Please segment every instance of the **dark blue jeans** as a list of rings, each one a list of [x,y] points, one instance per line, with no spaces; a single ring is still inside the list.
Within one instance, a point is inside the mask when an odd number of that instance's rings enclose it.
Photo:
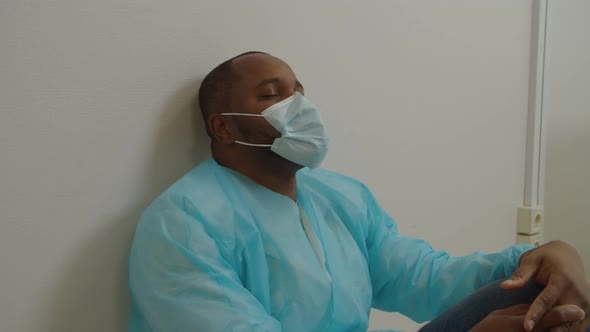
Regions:
[[[508,308],[520,304],[531,304],[543,288],[531,282],[523,288],[518,290],[504,290],[499,286],[503,280],[500,280],[483,287],[457,304],[423,327],[419,332],[466,332],[486,317],[493,311]],[[590,328],[586,331],[590,332]]]

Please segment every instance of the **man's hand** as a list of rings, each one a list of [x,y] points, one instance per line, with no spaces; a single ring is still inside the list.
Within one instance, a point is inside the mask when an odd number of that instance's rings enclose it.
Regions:
[[[524,321],[525,331],[532,331],[534,326],[538,323],[543,315],[556,305],[571,304],[582,308],[588,316],[590,315],[590,288],[586,280],[582,260],[575,248],[561,241],[554,241],[527,252],[521,257],[518,268],[511,277],[502,284],[503,289],[515,289],[523,287],[530,279],[545,287],[535,300],[526,314]],[[590,321],[590,317],[588,317],[586,322],[580,326],[580,331],[584,331]]]
[[[471,332],[522,332],[525,315],[530,308],[530,305],[518,305],[507,309],[499,310],[493,312],[478,324],[469,331]],[[533,332],[545,332],[543,331],[557,332],[576,331],[585,316],[584,311],[580,308],[574,305],[563,305],[552,308],[544,315],[534,329]]]

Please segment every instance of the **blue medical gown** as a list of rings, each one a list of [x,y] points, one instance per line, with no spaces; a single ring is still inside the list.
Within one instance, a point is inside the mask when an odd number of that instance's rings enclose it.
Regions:
[[[514,246],[495,254],[476,253],[461,257],[452,257],[444,252],[434,250],[427,242],[399,234],[395,222],[378,204],[367,188],[356,180],[321,169],[303,169],[297,173],[297,202],[259,185],[242,175],[219,165],[211,158],[188,173],[156,199],[144,212],[138,225],[130,255],[129,282],[132,303],[129,331],[366,331],[371,307],[387,311],[401,313],[418,322],[430,320],[452,305],[484,284],[510,275],[515,269],[520,255],[530,247]],[[303,229],[298,203],[304,211],[323,249],[325,264],[321,265]]]

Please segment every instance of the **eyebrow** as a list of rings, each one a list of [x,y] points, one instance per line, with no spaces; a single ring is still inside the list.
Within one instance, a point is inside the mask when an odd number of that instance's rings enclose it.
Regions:
[[[263,80],[258,83],[257,87],[259,87],[270,84],[276,84],[280,82],[280,79],[278,78],[269,78]],[[304,88],[300,81],[297,80],[295,83],[297,87],[298,87],[304,90]]]

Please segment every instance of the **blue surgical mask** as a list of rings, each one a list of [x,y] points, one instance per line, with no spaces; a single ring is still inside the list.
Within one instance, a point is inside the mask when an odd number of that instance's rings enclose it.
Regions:
[[[294,95],[275,104],[266,109],[260,114],[238,113],[220,113],[225,115],[264,117],[275,129],[281,133],[281,137],[275,139],[272,144],[256,144],[239,141],[235,141],[236,143],[248,146],[259,147],[270,147],[273,152],[288,160],[297,164],[311,168],[318,168],[326,156],[328,150],[329,140],[326,130],[321,118],[318,108],[300,93],[296,92]]]

